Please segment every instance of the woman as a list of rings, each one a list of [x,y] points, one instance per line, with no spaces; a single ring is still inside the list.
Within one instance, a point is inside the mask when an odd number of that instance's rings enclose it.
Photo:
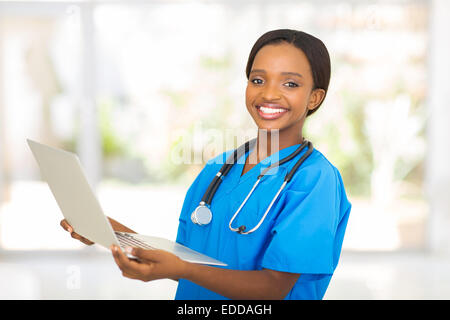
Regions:
[[[183,261],[174,255],[165,251],[130,248],[129,252],[139,258],[141,262],[132,261],[117,247],[111,248],[115,261],[126,277],[147,281],[164,278],[179,280],[176,299],[322,299],[339,260],[343,238],[351,206],[347,198],[339,171],[316,149],[298,148],[305,143],[302,132],[305,119],[319,108],[325,98],[330,78],[330,59],[326,48],[320,40],[304,32],[284,29],[268,32],[259,38],[251,50],[246,69],[248,81],[246,92],[246,107],[258,127],[257,141],[251,148],[235,158],[235,163],[221,182],[209,204],[213,213],[211,221],[199,223],[193,214],[212,181],[233,151],[228,151],[209,161],[188,190],[180,216],[177,242],[227,263],[227,267],[217,267],[195,264]],[[75,233],[63,219],[62,225],[74,237],[88,244],[92,243]],[[130,229],[111,219],[114,230],[133,232]],[[301,164],[284,186],[285,178],[297,163]],[[301,149],[295,157],[283,163],[275,164]],[[260,177],[260,183],[247,199],[248,194]],[[267,139],[263,139],[262,132],[267,133]]]

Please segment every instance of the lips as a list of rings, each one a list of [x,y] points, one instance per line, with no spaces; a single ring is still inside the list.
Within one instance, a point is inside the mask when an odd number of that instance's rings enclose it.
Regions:
[[[289,111],[289,109],[285,108],[285,107],[278,104],[268,103],[264,103],[262,104],[256,105],[256,108],[260,117],[266,120],[272,120],[277,119],[281,117]]]

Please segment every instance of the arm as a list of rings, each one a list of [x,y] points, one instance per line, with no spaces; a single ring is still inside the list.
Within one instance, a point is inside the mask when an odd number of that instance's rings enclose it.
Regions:
[[[175,280],[181,278],[186,279],[217,293],[232,299],[280,299],[284,298],[294,285],[300,274],[281,272],[267,269],[246,271],[225,269],[186,262],[171,253],[161,250],[148,250],[133,248],[130,253],[140,259],[140,262],[130,260],[122,251],[112,247],[112,253],[117,264],[122,271],[123,275],[129,278],[145,281],[167,278]]]
[[[80,235],[74,231],[72,226],[68,223],[66,219],[62,219],[60,223],[61,227],[65,230],[70,233],[71,237],[82,242],[83,243],[87,245],[91,245],[95,243],[86,238]],[[108,219],[113,229],[113,230],[123,232],[136,233],[136,232],[113,219],[108,217]]]
[[[109,217],[108,218],[108,219],[114,231],[125,232],[132,233],[136,233],[136,232],[120,223],[117,221]]]
[[[182,277],[210,290],[232,299],[283,299],[293,287],[300,274],[281,272],[268,269],[247,271],[233,270],[219,268],[191,263],[186,263],[188,264]]]

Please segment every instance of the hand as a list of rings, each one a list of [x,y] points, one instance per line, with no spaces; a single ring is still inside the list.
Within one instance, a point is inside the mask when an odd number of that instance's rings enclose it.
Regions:
[[[188,263],[182,260],[175,255],[166,251],[154,249],[148,250],[137,248],[127,248],[127,252],[138,258],[139,261],[129,259],[121,249],[114,245],[110,247],[116,263],[122,272],[123,276],[133,279],[137,279],[146,282],[153,280],[168,278],[174,280],[178,280],[183,274]]]
[[[67,221],[68,220],[63,219],[60,223],[63,229],[70,233],[71,237],[82,242],[83,243],[87,245],[92,245],[95,243],[80,235],[75,232],[74,231],[72,227]]]

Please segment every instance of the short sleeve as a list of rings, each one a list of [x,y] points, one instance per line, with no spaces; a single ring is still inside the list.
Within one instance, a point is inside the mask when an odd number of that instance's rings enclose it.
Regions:
[[[204,188],[201,183],[204,177],[207,173],[207,166],[205,166],[190,186],[186,194],[181,211],[179,218],[179,224],[177,233],[176,242],[185,245],[186,243],[186,224],[190,219],[190,212],[192,212],[192,205],[200,203],[201,192]]]
[[[286,190],[283,205],[271,231],[272,237],[262,259],[262,267],[275,270],[294,273],[307,274],[315,276],[332,274],[336,266],[335,255],[335,249],[342,247],[336,241],[343,243],[341,239],[336,238],[337,228],[342,217],[341,212],[340,198],[342,183],[333,167],[328,166],[316,169],[302,174],[309,181],[304,187],[298,188],[294,187]]]

